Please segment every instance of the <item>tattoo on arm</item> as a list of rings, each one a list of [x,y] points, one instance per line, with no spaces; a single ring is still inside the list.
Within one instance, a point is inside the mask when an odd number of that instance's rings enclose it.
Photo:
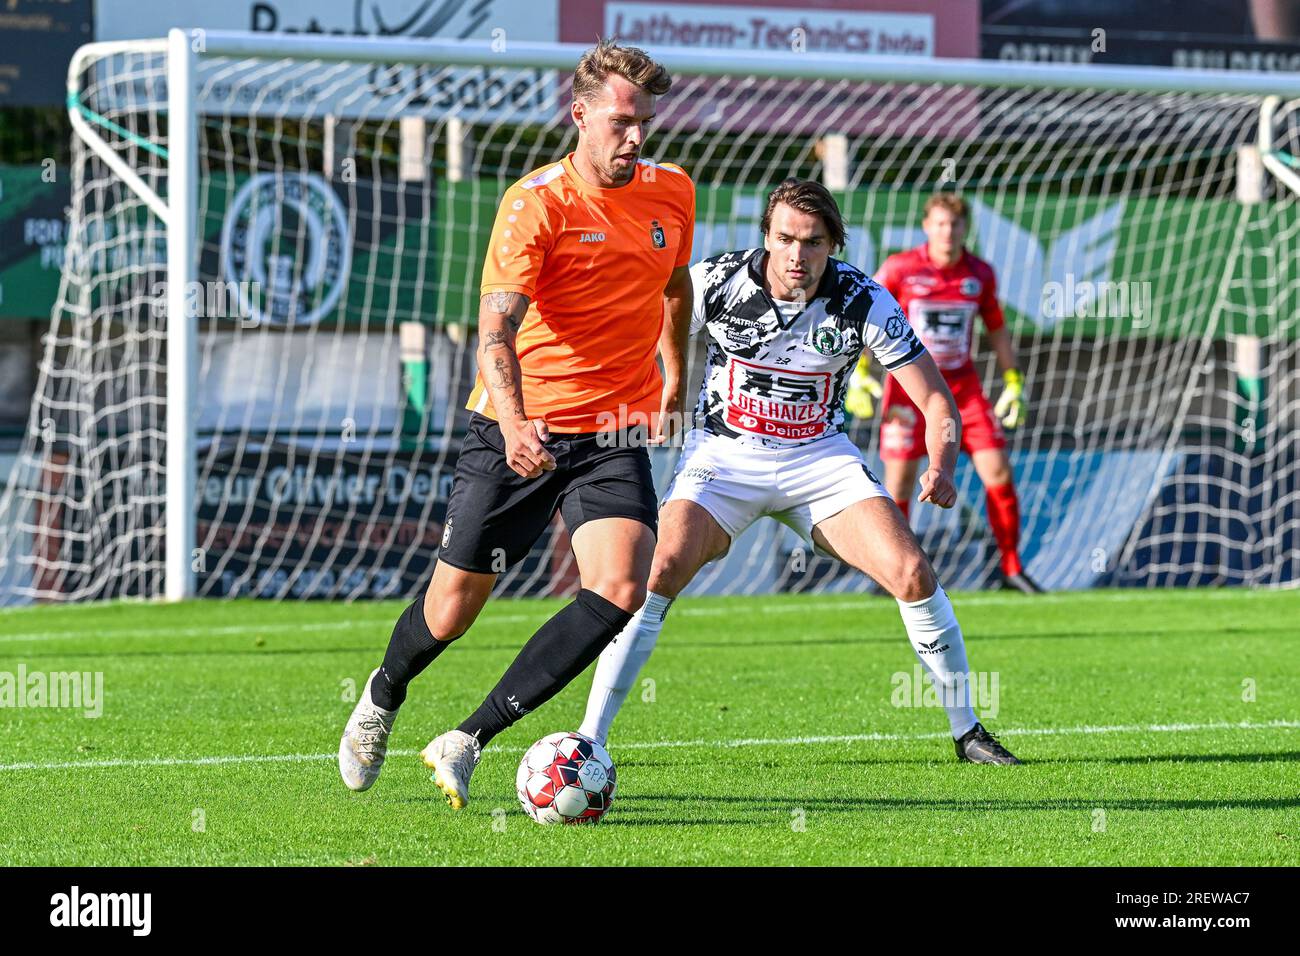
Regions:
[[[499,357],[495,360],[492,370],[492,375],[490,384],[494,389],[513,390],[517,384],[511,362],[506,357]],[[513,412],[516,417],[521,418],[525,417],[522,399],[513,395]]]
[[[513,310],[518,293],[506,291],[490,292],[486,297],[489,307],[494,313],[509,315]]]
[[[492,367],[493,377],[491,384],[497,388],[510,389],[514,384],[514,377],[510,362],[504,357],[498,357]]]
[[[479,357],[484,382],[492,396],[493,403],[498,412],[520,418],[525,416],[521,389],[522,385],[518,359],[515,353],[515,338],[529,304],[528,297],[516,292],[501,291],[486,294],[482,298]]]
[[[483,305],[487,313],[494,316],[500,316],[504,318],[506,327],[511,333],[517,332],[521,325],[529,303],[528,298],[520,293],[505,291],[499,291],[485,294],[482,298]],[[498,342],[484,344],[499,344]]]

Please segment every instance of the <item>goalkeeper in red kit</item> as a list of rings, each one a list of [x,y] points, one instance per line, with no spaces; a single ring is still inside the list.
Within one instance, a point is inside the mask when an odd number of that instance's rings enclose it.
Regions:
[[[954,193],[937,193],[925,203],[922,226],[928,241],[919,247],[888,257],[874,278],[899,301],[919,338],[938,364],[957,403],[961,420],[962,449],[970,458],[986,490],[988,521],[1000,552],[1003,587],[1038,594],[1042,589],[1026,575],[1019,554],[1020,517],[1018,501],[1003,428],[1013,429],[1024,421],[1023,379],[996,294],[996,280],[992,267],[966,250],[964,244],[970,218],[967,203]],[[885,465],[885,485],[907,517],[920,461],[926,454],[924,417],[892,377],[887,377],[883,390],[880,452]],[[1005,387],[995,406],[987,398],[971,358],[975,315],[980,315],[1002,372]],[[845,407],[859,419],[873,416],[872,396],[880,397],[880,388],[869,377],[866,354],[856,370]]]

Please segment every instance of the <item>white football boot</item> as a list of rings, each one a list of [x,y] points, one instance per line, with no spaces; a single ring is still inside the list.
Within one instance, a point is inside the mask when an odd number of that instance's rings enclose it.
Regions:
[[[345,784],[354,791],[365,791],[377,780],[384,762],[389,738],[397,712],[385,710],[375,705],[371,697],[370,684],[379,672],[378,667],[366,682],[364,691],[346,725],[339,747],[339,770]]]
[[[469,801],[469,780],[481,756],[479,741],[474,736],[458,730],[452,730],[432,740],[420,754],[425,765],[434,771],[431,779],[444,794],[449,805],[456,810],[462,809]]]

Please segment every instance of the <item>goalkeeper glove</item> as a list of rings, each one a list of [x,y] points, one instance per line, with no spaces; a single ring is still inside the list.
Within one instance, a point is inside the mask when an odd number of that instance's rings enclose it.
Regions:
[[[1004,388],[994,408],[995,416],[999,418],[1003,426],[1008,429],[1014,429],[1023,423],[1025,415],[1025,404],[1023,398],[1023,374],[1017,369],[1009,369],[1003,372]]]
[[[881,384],[869,375],[870,359],[865,353],[860,359],[851,377],[845,403],[846,410],[856,419],[871,419],[875,414],[874,401],[884,394]]]

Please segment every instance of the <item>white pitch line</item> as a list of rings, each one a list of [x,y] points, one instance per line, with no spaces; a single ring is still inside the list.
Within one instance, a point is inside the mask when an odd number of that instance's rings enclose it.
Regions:
[[[0,764],[0,772],[32,770],[99,769],[145,767],[206,766],[242,764],[326,761],[337,759],[337,752],[320,754],[224,755],[190,758],[174,757],[132,758],[44,763],[34,762]],[[704,746],[728,748],[940,739],[951,737],[946,731],[908,734],[876,733],[769,738],[641,742],[619,743],[614,751],[681,748]],[[1015,728],[997,731],[1000,737],[1089,735],[1130,733],[1178,733],[1226,730],[1300,729],[1300,721],[1273,720],[1264,722],[1230,722],[1081,726],[1061,728]],[[420,751],[409,749],[388,751],[389,756],[406,757],[418,755]],[[489,746],[485,752],[501,752],[507,748]]]
[[[50,640],[166,636],[236,636],[250,634],[298,633],[390,627],[394,617],[353,619],[334,622],[303,623],[286,621],[256,625],[237,625],[222,627],[158,627],[105,630],[97,628],[0,635],[0,642],[38,642]],[[1006,606],[1027,607],[1028,603],[1051,604],[1077,600],[1086,596],[1087,601],[1099,603],[1126,603],[1164,598],[1176,592],[1133,590],[1113,592],[1060,592],[1028,598],[1022,595],[976,594],[958,595],[953,602],[958,611],[965,607]],[[763,608],[762,614],[806,613],[810,610],[830,612],[893,608],[886,596],[875,596],[831,603],[824,599],[792,602],[779,602]],[[1295,595],[1292,589],[1261,589],[1252,591],[1225,589],[1217,591],[1187,591],[1193,599],[1220,600],[1276,594]],[[540,622],[555,613],[551,607],[544,607],[532,612],[496,615],[490,612],[479,620],[484,624]],[[673,612],[673,617],[738,617],[747,613],[734,607],[684,606]]]

